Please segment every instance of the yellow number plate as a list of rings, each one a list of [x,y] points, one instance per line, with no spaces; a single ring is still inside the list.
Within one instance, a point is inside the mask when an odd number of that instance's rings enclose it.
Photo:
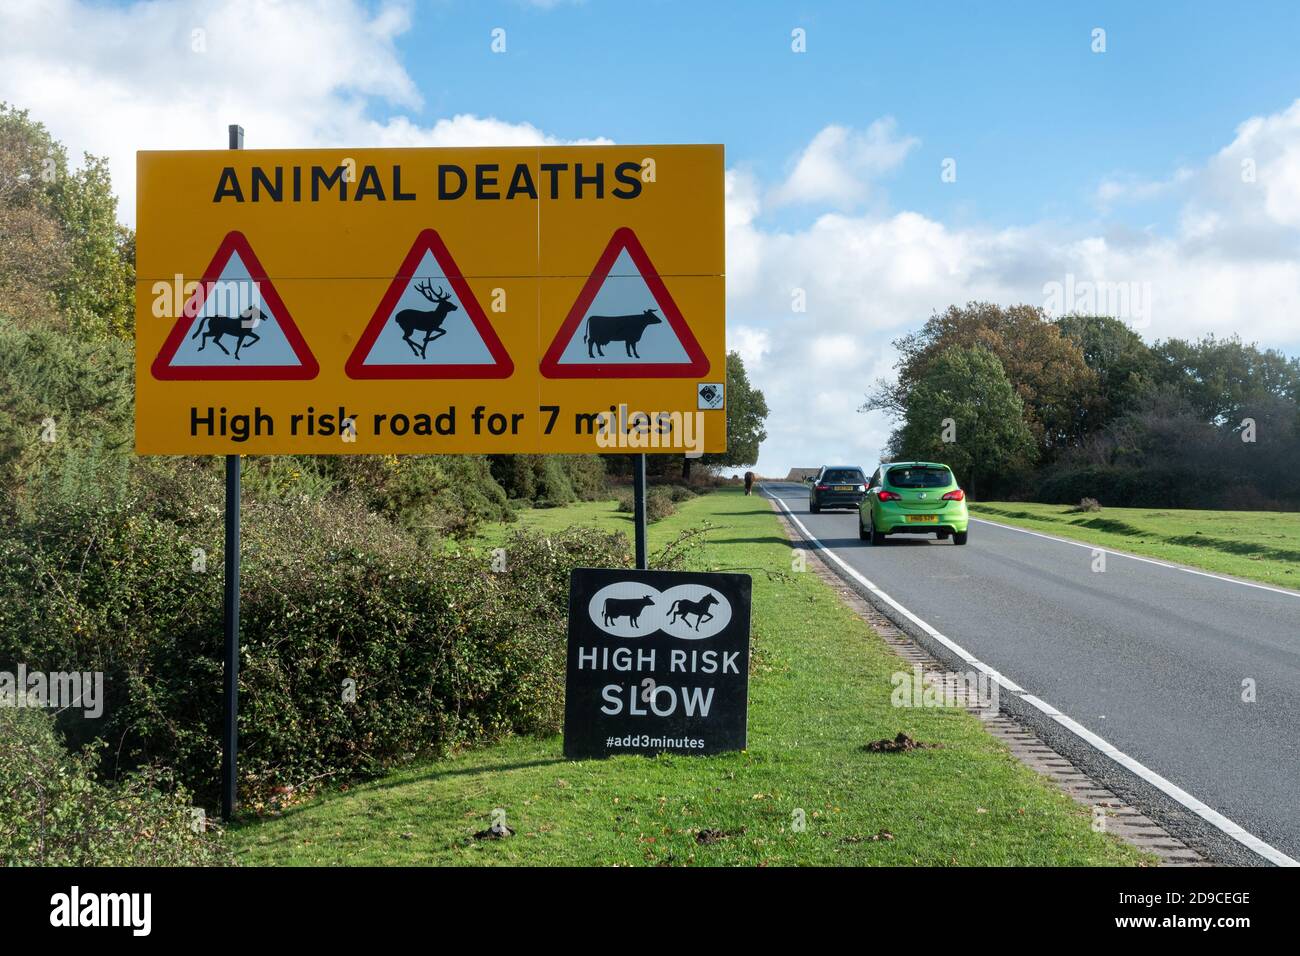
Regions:
[[[907,522],[924,523],[938,521],[938,515],[932,514],[923,514],[919,515],[907,515],[905,519]]]

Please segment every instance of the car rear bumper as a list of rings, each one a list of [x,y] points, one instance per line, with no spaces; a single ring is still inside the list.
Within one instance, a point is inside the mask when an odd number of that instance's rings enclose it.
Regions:
[[[891,503],[876,504],[872,516],[872,524],[877,531],[887,534],[898,533],[931,533],[942,530],[953,532],[967,532],[969,519],[967,510],[964,502],[953,502],[942,508],[929,511],[901,508]],[[933,520],[918,521],[907,519],[923,516],[933,516]]]
[[[864,495],[860,493],[842,493],[824,492],[817,495],[810,500],[822,508],[858,508],[863,501]]]

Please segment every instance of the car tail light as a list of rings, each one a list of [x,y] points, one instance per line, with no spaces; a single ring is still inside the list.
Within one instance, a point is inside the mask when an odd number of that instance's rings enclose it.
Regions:
[[[886,490],[881,490],[878,495],[878,499],[881,501],[902,500],[899,494]]]
[[[964,490],[959,489],[954,491],[947,493],[942,496],[943,500],[964,501]]]
[[[815,486],[815,490],[824,491],[828,490],[829,486],[824,484],[819,484]]]

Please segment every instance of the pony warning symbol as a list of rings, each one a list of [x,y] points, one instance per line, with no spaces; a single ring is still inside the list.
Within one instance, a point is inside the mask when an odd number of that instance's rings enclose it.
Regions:
[[[697,378],[708,374],[710,363],[633,230],[625,226],[614,233],[539,365],[543,375],[549,378]]]
[[[511,377],[515,366],[437,231],[427,228],[419,234],[345,364],[346,375],[354,379],[502,379]]]
[[[234,230],[227,234],[152,364],[152,376],[159,380],[308,380],[316,377],[320,366],[244,235]]]

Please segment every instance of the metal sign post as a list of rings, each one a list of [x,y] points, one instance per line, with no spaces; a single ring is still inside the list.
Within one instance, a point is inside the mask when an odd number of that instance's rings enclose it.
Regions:
[[[633,469],[635,560],[637,570],[648,570],[647,543],[646,488],[646,454],[638,454],[633,457]]]
[[[239,650],[241,455],[228,453],[225,457],[225,481],[224,630],[223,735],[221,811],[224,823],[232,819],[237,803],[238,696]],[[229,149],[243,149],[244,129],[237,125],[229,125]]]

